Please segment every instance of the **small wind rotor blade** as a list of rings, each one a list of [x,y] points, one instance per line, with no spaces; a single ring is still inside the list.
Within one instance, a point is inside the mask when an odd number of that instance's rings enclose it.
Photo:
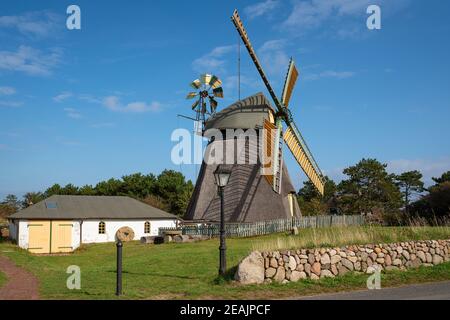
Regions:
[[[210,74],[204,74],[200,76],[201,83],[204,84],[209,85],[210,82],[212,77]]]
[[[195,80],[189,85],[195,89],[199,89],[201,87],[201,83],[199,79],[197,79]]]
[[[213,75],[209,83],[210,86],[211,84],[211,87],[215,89],[216,88],[220,87],[222,85],[222,81],[217,77],[214,75]]]
[[[223,92],[223,91],[222,87],[218,87],[218,88],[213,89],[213,93],[215,97],[222,98],[224,97]]]
[[[209,97],[210,103],[210,105],[211,113],[215,113],[216,109],[217,109],[218,103],[213,97]]]
[[[282,104],[286,107],[288,107],[291,96],[296,82],[299,75],[299,73],[296,68],[293,59],[291,59],[290,62],[288,69],[282,94],[281,100]]]
[[[187,95],[186,99],[191,99],[195,98],[198,94],[197,92],[191,92]]]
[[[197,100],[192,106],[192,110],[194,110],[198,105],[200,101],[201,100]]]

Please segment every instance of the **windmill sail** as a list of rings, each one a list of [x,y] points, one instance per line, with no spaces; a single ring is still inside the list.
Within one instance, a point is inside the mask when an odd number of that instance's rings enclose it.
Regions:
[[[276,115],[277,121],[277,127],[281,136],[281,121],[285,122],[288,128],[283,136],[286,143],[304,172],[313,183],[319,192],[323,195],[324,191],[324,182],[322,174],[318,166],[293,120],[288,107],[293,90],[299,74],[292,59],[291,59],[283,90],[281,102],[278,98],[272,88],[251,44],[250,40],[236,9],[231,19],[244,43],[250,56],[256,67],[268,91],[278,110]],[[277,165],[281,165],[281,155],[275,149],[274,164],[274,173],[271,179],[273,183],[273,187],[276,192],[277,188],[276,177],[282,169]],[[279,139],[275,139],[273,149],[281,148],[281,141],[277,142]]]
[[[255,50],[254,50],[246,31],[241,20],[237,10],[235,10],[231,18],[247,49],[251,58],[255,65],[267,89],[277,108],[280,110],[282,109],[282,105],[279,100],[271,86],[260,63],[258,58],[257,58]]]
[[[282,95],[281,100],[282,104],[286,107],[288,107],[293,90],[299,75],[299,73],[295,66],[293,59],[291,59],[286,77]]]
[[[316,162],[299,131],[296,127],[294,123],[291,123],[284,135],[284,140],[290,150],[302,169],[317,189],[323,196],[324,193],[324,183],[323,176]]]

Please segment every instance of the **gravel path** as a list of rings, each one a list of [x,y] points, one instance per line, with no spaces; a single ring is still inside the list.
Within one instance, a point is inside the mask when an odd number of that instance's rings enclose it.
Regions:
[[[32,274],[26,270],[22,268],[16,266],[14,262],[4,256],[0,256],[0,270],[7,276],[7,280],[6,284],[0,288],[0,300],[35,300],[39,299],[39,284],[37,278]]]

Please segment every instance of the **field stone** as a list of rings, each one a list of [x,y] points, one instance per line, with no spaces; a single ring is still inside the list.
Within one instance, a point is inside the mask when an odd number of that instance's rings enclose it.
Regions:
[[[311,280],[319,280],[320,279],[319,276],[313,273],[311,273],[311,277],[310,275]]]
[[[417,253],[417,257],[424,263],[426,262],[426,256],[424,252],[422,251],[418,251]]]
[[[264,263],[264,259],[259,251],[253,251],[248,257],[244,258],[238,266],[235,276],[235,280],[243,284],[259,284],[264,282],[265,274]]]
[[[311,252],[308,256],[308,263],[312,265],[315,261],[315,257],[313,253],[312,255]]]
[[[331,257],[330,262],[331,264],[335,264],[341,261],[341,259],[342,259],[340,255],[335,255]]]
[[[291,270],[295,270],[297,266],[297,264],[295,258],[293,256],[289,256],[288,267]]]
[[[304,265],[304,269],[305,273],[309,276],[311,275],[311,265],[307,263],[307,264]]]
[[[303,272],[304,270],[304,265],[302,264],[298,264],[296,270],[296,271]]]
[[[436,254],[434,255],[433,256],[432,263],[435,265],[439,264],[443,262],[443,258],[440,256]]]
[[[355,270],[354,269],[354,266],[352,262],[351,262],[347,259],[342,259],[341,262],[344,267],[351,271]]]
[[[410,255],[408,251],[404,250],[402,253],[403,257],[407,260],[411,259],[410,258]]]
[[[285,281],[285,268],[283,267],[278,267],[278,268],[275,275],[273,279],[277,282],[281,283],[284,279]]]
[[[277,269],[270,267],[267,269],[266,269],[265,273],[265,277],[268,278],[272,278],[276,273]]]
[[[319,262],[315,262],[311,267],[311,273],[315,274],[315,275],[319,276],[321,271],[321,264]]]
[[[342,265],[338,267],[338,272],[339,276],[342,276],[351,271],[344,266]]]
[[[307,277],[306,273],[305,272],[293,271],[290,277],[290,281],[295,282],[296,282],[301,279],[306,279]]]
[[[330,255],[329,257],[328,253],[326,253],[322,255],[320,261],[322,265],[329,264],[330,264],[331,260],[330,259]]]
[[[322,270],[320,274],[320,277],[323,278],[334,278],[334,276],[330,270]]]
[[[413,260],[411,260],[411,266],[409,267],[413,268],[417,268],[420,267],[422,263],[421,263],[420,259],[416,258]]]
[[[401,266],[402,264],[402,263],[401,259],[398,258],[394,260],[393,263],[394,266]]]
[[[384,255],[386,256],[384,257],[386,266],[388,266],[392,265],[392,260],[390,256],[391,255],[386,254],[388,255]]]
[[[270,260],[270,267],[275,268],[279,267],[278,266],[278,262],[276,258],[272,257]]]
[[[432,256],[428,251],[426,254],[426,262],[428,263],[432,263]]]
[[[338,269],[336,265],[334,264],[332,264],[331,267],[331,271],[333,274],[334,275],[338,275]]]
[[[290,280],[291,275],[292,271],[290,270],[286,270],[285,273],[285,279]]]

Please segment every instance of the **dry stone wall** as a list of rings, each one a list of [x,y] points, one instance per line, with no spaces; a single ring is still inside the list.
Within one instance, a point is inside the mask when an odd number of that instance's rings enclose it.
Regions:
[[[317,280],[321,278],[341,276],[349,272],[374,273],[377,269],[386,271],[397,270],[404,270],[408,268],[416,268],[420,266],[433,266],[450,260],[450,240],[431,240],[427,241],[416,241],[386,244],[368,245],[355,245],[338,248],[323,248],[262,252],[254,251],[239,264],[235,277],[236,281],[246,284],[254,284],[276,282],[283,283],[294,282],[304,279],[310,279]]]

